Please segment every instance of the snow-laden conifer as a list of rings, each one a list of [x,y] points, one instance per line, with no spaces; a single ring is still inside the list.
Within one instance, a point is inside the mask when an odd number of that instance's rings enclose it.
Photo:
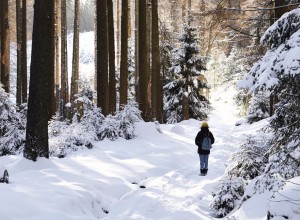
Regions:
[[[223,217],[225,216],[235,208],[239,203],[239,202],[243,195],[245,190],[245,185],[243,179],[239,177],[228,177],[230,178],[225,178],[221,179],[218,185],[216,193],[213,193],[213,199],[210,205],[210,209],[215,213],[217,217]]]
[[[17,154],[21,152],[23,147],[25,138],[26,118],[26,105],[21,106],[19,111],[17,111],[17,107],[10,101],[9,96],[4,90],[0,83],[0,156],[12,154]]]
[[[183,35],[180,37],[181,47],[173,49],[172,65],[169,70],[172,75],[170,81],[164,87],[166,97],[165,98],[165,104],[164,108],[167,122],[170,123],[178,122],[183,120],[183,104],[184,96],[188,97],[189,113],[189,117],[202,120],[207,118],[207,116],[209,109],[209,102],[199,91],[199,89],[208,87],[199,77],[201,75],[201,71],[205,69],[204,64],[204,60],[199,55],[199,50],[197,45],[197,41],[195,33],[195,28],[189,25],[185,25]],[[180,121],[177,116],[173,116],[176,115],[180,116]]]
[[[299,59],[300,55],[300,33],[299,29],[300,25],[300,9],[298,8],[285,14],[268,29],[263,36],[261,41],[271,47],[265,55],[251,70],[239,84],[240,87],[248,89],[254,97],[260,92],[268,91],[272,97],[275,97],[274,114],[270,119],[269,132],[271,132],[273,138],[269,142],[270,147],[266,154],[268,161],[265,169],[262,175],[256,178],[254,188],[258,191],[262,191],[265,189],[275,191],[280,189],[286,180],[300,175],[300,152],[299,148],[300,126],[300,112],[299,108],[300,86],[300,63]]]
[[[135,131],[135,127],[134,123],[142,120],[141,117],[141,112],[138,108],[137,103],[134,102],[124,106],[123,107],[122,111],[121,111],[116,114],[116,119],[119,123],[119,136],[124,138],[128,140],[129,139],[131,139],[137,136],[136,132]]]
[[[226,175],[229,176],[241,177],[245,180],[250,180],[262,174],[266,165],[264,158],[264,156],[268,148],[267,142],[268,141],[261,137],[256,137],[249,135],[244,141],[241,145],[239,151],[233,154],[230,160],[226,171]]]

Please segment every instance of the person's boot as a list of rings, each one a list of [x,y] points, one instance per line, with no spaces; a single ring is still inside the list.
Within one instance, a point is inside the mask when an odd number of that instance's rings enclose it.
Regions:
[[[205,173],[204,169],[200,169],[200,176],[204,176],[205,174]]]
[[[206,177],[208,170],[208,169],[204,169],[204,174]]]

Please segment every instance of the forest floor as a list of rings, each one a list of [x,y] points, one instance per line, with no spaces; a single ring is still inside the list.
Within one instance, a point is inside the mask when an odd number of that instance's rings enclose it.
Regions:
[[[0,184],[0,219],[13,220],[19,219],[42,220],[87,220],[92,219],[115,220],[143,219],[152,220],[180,220],[213,219],[214,214],[210,210],[210,203],[212,199],[212,193],[216,191],[219,181],[224,174],[230,156],[238,150],[239,144],[247,134],[254,133],[262,126],[262,122],[252,126],[245,124],[236,127],[238,111],[233,101],[234,89],[229,88],[213,92],[211,99],[213,109],[209,117],[208,123],[216,141],[210,154],[208,176],[199,176],[199,159],[194,141],[196,135],[200,128],[201,122],[196,120],[190,120],[171,125],[160,125],[161,132],[158,131],[154,123],[141,122],[136,124],[137,138],[130,140],[119,139],[115,141],[104,140],[94,143],[94,148],[90,150],[81,150],[61,159],[53,157],[49,159],[39,158],[37,162],[28,161],[20,155],[0,157],[0,168],[8,170],[10,175],[10,184]],[[266,206],[256,210],[255,216],[247,219],[261,219],[266,213]]]

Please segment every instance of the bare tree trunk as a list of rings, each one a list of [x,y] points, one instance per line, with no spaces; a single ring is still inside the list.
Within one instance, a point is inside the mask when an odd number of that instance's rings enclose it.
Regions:
[[[116,41],[117,57],[117,66],[121,65],[120,64],[120,17],[121,19],[120,12],[120,0],[117,0],[116,6],[117,14],[117,19],[116,23],[117,25],[116,29],[117,28],[116,33],[117,37],[116,35]]]
[[[114,25],[113,6],[113,2],[112,0],[108,0],[108,21],[109,49],[109,95],[108,93],[109,99],[108,97],[109,103],[109,112],[112,113],[116,112],[116,75],[115,68],[116,70],[115,61],[115,49],[114,30]]]
[[[96,3],[97,29],[97,51],[96,55],[97,69],[96,68],[97,76],[97,106],[102,108],[102,112],[105,116],[109,113],[108,102],[108,51],[107,53],[108,47],[108,42],[107,7],[107,0],[97,1]]]
[[[139,58],[139,82],[140,94],[139,107],[142,112],[142,117],[145,121],[149,121],[150,120],[148,101],[148,85],[147,87],[148,81],[147,83],[148,77],[148,67],[147,58],[148,54],[147,37],[147,18],[146,20],[147,13],[147,9],[146,0],[140,0],[139,3],[139,38],[138,36],[139,42],[138,46]]]
[[[61,93],[59,89],[61,87],[59,86],[60,80],[60,47],[59,40],[60,36],[59,31],[59,26],[60,22],[59,19],[60,7],[59,0],[55,0],[55,82],[56,100],[56,108],[59,112],[60,104],[60,93]]]
[[[146,17],[146,42],[147,58],[146,56],[147,62],[147,71],[145,76],[146,78],[147,100],[146,107],[147,112],[147,116],[151,121],[151,106],[152,108],[151,99],[151,71],[152,73],[151,66],[151,42],[151,22],[152,18],[151,11],[151,0],[147,0]]]
[[[72,67],[71,86],[71,99],[74,100],[74,96],[78,93],[78,89],[79,71],[79,12],[79,0],[75,0],[74,5],[75,3],[75,7],[74,12],[75,12],[74,19],[74,27],[73,48]]]
[[[21,35],[21,39],[22,37],[21,44],[21,69],[22,91],[22,95],[21,102],[23,103],[27,103],[27,60],[27,2],[26,0],[22,0],[22,25],[21,30],[22,28]]]
[[[157,0],[152,0],[152,79],[151,85],[152,91],[151,93],[152,97],[152,118],[156,118],[160,123],[163,123],[163,114],[162,85],[160,73],[160,58],[159,39],[159,35],[158,14],[158,9]]]
[[[65,104],[66,105],[69,101],[69,96],[68,75],[68,63],[67,42],[67,23],[66,4],[66,0],[61,0],[61,84],[61,102],[60,113],[65,119],[67,115]]]
[[[139,76],[139,39],[139,1],[137,0],[135,0],[135,88],[136,102],[139,103],[140,101],[140,93]]]
[[[16,27],[17,45],[17,74],[16,93],[16,101],[17,105],[21,105],[22,103],[22,82],[21,63],[21,53],[22,53],[21,49],[21,45],[22,37],[21,39],[22,25],[22,15],[21,4],[21,0],[16,0]]]
[[[36,0],[34,10],[34,19],[32,41],[32,53],[31,57],[30,80],[29,94],[27,118],[26,139],[24,151],[24,157],[31,160],[36,161],[37,157],[44,157],[49,158],[48,131],[48,121],[51,105],[50,99],[51,100],[53,93],[53,89],[54,75],[54,1],[40,1]]]
[[[121,28],[121,55],[120,76],[120,107],[127,104],[128,94],[127,95],[128,87],[128,0],[122,0],[122,7]]]
[[[10,91],[10,79],[9,81],[10,73],[10,41],[9,20],[8,0],[1,0],[1,14],[0,12],[1,20],[1,82],[5,91],[5,92],[9,93]]]

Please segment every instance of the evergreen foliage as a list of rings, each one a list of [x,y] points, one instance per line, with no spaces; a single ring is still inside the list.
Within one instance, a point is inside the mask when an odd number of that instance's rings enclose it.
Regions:
[[[300,108],[299,110],[300,103],[299,99],[300,93],[300,75],[296,75],[293,77],[286,77],[282,79],[282,83],[277,87],[280,92],[278,95],[279,101],[276,105],[275,115],[271,119],[270,123],[270,127],[273,133],[273,139],[271,140],[271,144],[272,148],[269,150],[268,154],[273,157],[278,159],[274,161],[270,161],[271,164],[276,163],[279,167],[278,171],[283,177],[287,179],[295,177],[300,175],[300,151],[299,147],[300,127],[300,123],[299,119],[300,115]]]
[[[26,122],[26,106],[20,106],[21,111],[17,111],[17,107],[9,100],[9,96],[4,90],[0,83],[0,156],[7,155],[13,155],[22,152],[24,145],[25,138]]]
[[[98,134],[98,138],[101,140],[105,139],[103,138],[107,138],[110,139],[112,141],[116,140],[119,136],[119,124],[117,120],[113,116],[109,115],[104,119],[102,126],[101,126]]]
[[[247,122],[251,124],[255,122],[257,122],[270,116],[269,113],[270,106],[269,105],[269,97],[265,95],[262,93],[257,93],[251,100],[250,105],[248,110],[247,121]]]
[[[277,193],[286,183],[290,179],[300,175],[300,152],[299,148],[300,124],[299,120],[300,114],[299,106],[300,88],[300,64],[299,60],[300,38],[300,9],[298,8],[285,14],[268,29],[262,37],[261,42],[268,44],[270,48],[265,55],[251,70],[245,77],[239,86],[246,89],[251,92],[253,97],[260,102],[270,97],[275,97],[274,114],[270,119],[270,123],[265,130],[269,132],[271,137],[268,144],[265,155],[266,162],[264,171],[251,182],[253,193],[260,193],[266,190]],[[279,216],[281,213],[269,213],[269,216]],[[268,96],[262,98],[259,94],[268,94]],[[263,107],[268,109],[268,106]]]
[[[216,213],[217,217],[221,218],[225,216],[235,208],[238,204],[244,193],[245,189],[245,185],[243,179],[238,177],[230,177],[228,178],[223,178],[219,183],[218,188],[216,193],[213,193],[213,199],[210,205],[210,209],[214,212]]]
[[[184,32],[179,40],[182,46],[173,50],[172,65],[169,70],[172,75],[170,81],[164,86],[165,94],[165,100],[166,100],[164,108],[166,119],[168,123],[178,122],[183,120],[183,102],[184,96],[188,96],[190,118],[202,120],[207,118],[207,114],[209,110],[209,102],[204,96],[199,93],[199,88],[207,88],[207,85],[196,77],[200,76],[202,70],[205,70],[203,59],[199,57],[199,51],[197,47],[197,40],[194,33],[196,29],[188,25],[184,26]]]
[[[115,116],[109,115],[105,118],[101,112],[101,109],[96,106],[93,102],[95,91],[93,91],[87,82],[83,80],[84,81],[79,81],[79,86],[80,90],[78,94],[76,94],[76,99],[74,102],[78,104],[72,122],[64,121],[60,121],[58,115],[51,120],[49,127],[50,145],[50,155],[60,157],[64,157],[74,151],[77,151],[81,149],[92,148],[94,141],[102,140],[106,138],[113,141],[120,137],[127,139],[131,139],[136,137],[134,122],[141,121],[141,115],[136,103],[131,103],[123,107],[122,111],[117,112]]]
[[[300,77],[299,75],[300,65],[298,53],[300,46],[300,9],[296,9],[284,15],[268,29],[262,38],[262,42],[269,44],[271,48],[261,60],[252,68],[250,72],[245,78],[242,85],[250,90],[257,99],[259,99],[258,92],[269,90],[270,95],[278,98],[278,102],[274,107],[275,114],[271,117],[269,130],[273,134],[273,138],[270,142],[270,148],[267,154],[269,158],[269,167],[276,167],[278,174],[285,178],[291,178],[299,175],[300,160],[299,147],[299,132],[300,123],[298,119],[300,115],[299,108],[299,90]],[[274,168],[265,170],[266,173],[274,170]]]
[[[133,138],[137,136],[135,132],[135,128],[134,123],[142,120],[141,117],[141,113],[139,109],[138,108],[137,103],[133,102],[123,107],[122,111],[117,113],[115,117],[119,123],[119,136],[124,138],[128,140]]]
[[[267,141],[261,138],[252,136],[248,136],[243,143],[242,143],[238,152],[234,153],[227,168],[226,173],[227,176],[231,176],[240,177],[246,180],[251,180],[258,176],[262,174],[266,165],[266,161],[264,160],[264,156],[268,148]]]

